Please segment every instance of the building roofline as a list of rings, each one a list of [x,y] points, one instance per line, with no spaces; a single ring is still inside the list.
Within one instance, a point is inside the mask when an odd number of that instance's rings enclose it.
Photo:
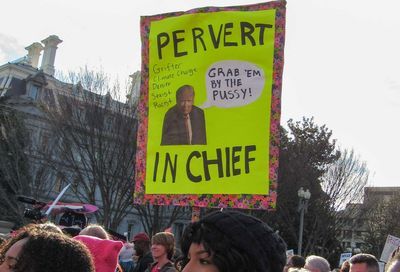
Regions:
[[[11,69],[22,70],[25,72],[30,73],[35,73],[39,71],[41,71],[40,70],[29,65],[17,63],[8,62],[0,66],[0,72]]]

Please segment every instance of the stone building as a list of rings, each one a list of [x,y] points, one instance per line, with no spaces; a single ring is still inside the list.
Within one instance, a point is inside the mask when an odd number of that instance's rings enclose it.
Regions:
[[[31,184],[31,197],[46,201],[53,200],[66,184],[66,176],[73,175],[76,169],[68,168],[62,154],[53,148],[54,141],[63,141],[55,137],[42,106],[44,105],[55,108],[59,107],[62,99],[69,96],[78,91],[89,93],[78,84],[72,84],[61,81],[54,77],[57,46],[63,41],[55,35],[51,35],[40,43],[36,42],[25,48],[29,52],[26,56],[0,66],[0,96],[5,102],[1,106],[5,109],[13,109],[21,115],[30,140],[25,152],[31,165],[30,172],[33,181],[38,184]],[[124,218],[116,230],[121,233],[134,233],[143,229],[137,215],[134,210]],[[97,100],[111,102],[111,112],[113,107],[118,108],[128,107],[133,101],[122,102],[113,100],[109,94],[95,95]],[[61,201],[68,202],[78,201],[71,191],[67,192]],[[137,121],[135,116],[126,115],[122,117],[132,122],[132,129],[136,130]],[[96,195],[96,205],[102,207],[100,195]],[[122,113],[115,111],[109,115],[117,115]],[[141,78],[136,74],[133,78],[137,80]],[[92,215],[91,222],[96,221]],[[134,187],[132,179],[130,186]],[[51,160],[51,167],[48,165]],[[112,135],[108,138],[113,139]],[[39,67],[40,58],[41,62]]]
[[[365,245],[365,236],[368,230],[367,224],[368,216],[368,209],[372,206],[376,205],[377,203],[388,202],[396,195],[400,195],[400,187],[364,187],[364,194],[363,203],[349,203],[344,210],[340,211],[340,220],[344,221],[340,240],[342,244],[342,248],[349,252],[358,253]]]

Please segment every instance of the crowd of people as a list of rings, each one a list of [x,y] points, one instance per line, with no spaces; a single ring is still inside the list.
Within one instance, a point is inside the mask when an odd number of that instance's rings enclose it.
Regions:
[[[98,225],[89,225],[73,237],[65,233],[57,226],[51,223],[29,224],[16,231],[8,238],[0,242],[0,272],[90,272],[173,272],[177,271],[188,272],[326,272],[334,271],[343,272],[379,272],[378,261],[373,255],[362,253],[353,256],[339,268],[333,270],[327,260],[320,256],[311,255],[305,258],[297,255],[286,258],[286,245],[282,238],[265,223],[254,217],[239,212],[227,210],[214,212],[195,222],[191,223],[185,230],[180,240],[180,251],[176,250],[176,242],[173,234],[168,232],[160,232],[150,237],[144,232],[137,233],[130,242],[113,240],[104,228]],[[386,272],[400,272],[400,249],[396,249],[385,267]]]

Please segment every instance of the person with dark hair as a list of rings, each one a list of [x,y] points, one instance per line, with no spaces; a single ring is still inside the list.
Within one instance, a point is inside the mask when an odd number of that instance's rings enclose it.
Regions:
[[[151,251],[153,258],[155,262],[153,263],[148,271],[151,272],[174,272],[176,271],[172,262],[171,261],[174,254],[175,244],[174,234],[167,232],[162,232],[155,234],[152,238],[151,243],[152,241]]]
[[[385,271],[388,272],[400,272],[400,247],[393,252],[387,264],[386,263]]]
[[[138,257],[136,266],[130,271],[133,272],[144,272],[150,266],[153,261],[152,255],[150,251],[150,239],[146,233],[142,232],[136,234],[133,239],[135,252],[136,252],[136,256]]]
[[[254,217],[235,211],[225,210],[211,213],[197,222],[191,223],[185,230],[181,240],[181,245],[182,255],[176,262],[176,266],[180,271],[189,272],[281,272],[286,262],[286,245],[282,238],[265,223]]]
[[[347,260],[343,262],[340,269],[340,272],[349,272],[350,268],[350,264],[348,260]]]
[[[90,254],[85,246],[79,242],[72,239],[62,234],[32,228],[18,232],[16,236],[7,241],[0,249],[0,272],[72,272],[94,272],[94,268]]]
[[[161,145],[206,145],[206,132],[204,112],[203,110],[193,105],[195,95],[193,86],[189,85],[183,85],[176,91],[176,105],[169,109],[166,113],[164,118],[163,125]]]
[[[289,268],[303,268],[305,264],[305,258],[299,255],[292,255],[287,262],[286,266],[285,264],[284,272],[288,271]]]
[[[350,272],[379,272],[379,265],[377,260],[374,256],[370,254],[361,253],[353,256],[349,259],[350,267]]]

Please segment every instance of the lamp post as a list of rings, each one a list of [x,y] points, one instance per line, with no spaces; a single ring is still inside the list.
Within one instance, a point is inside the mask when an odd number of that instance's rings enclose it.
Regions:
[[[298,211],[300,214],[300,223],[299,230],[298,249],[298,255],[302,256],[302,240],[303,236],[304,218],[304,214],[307,212],[308,202],[311,196],[311,194],[309,190],[304,191],[303,187],[299,187],[301,188],[298,191],[299,203],[298,207]]]

